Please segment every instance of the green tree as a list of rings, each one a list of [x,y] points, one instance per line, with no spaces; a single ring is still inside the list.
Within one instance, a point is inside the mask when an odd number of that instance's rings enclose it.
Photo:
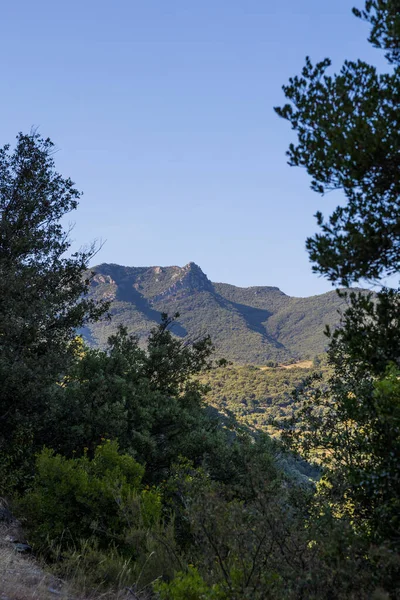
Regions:
[[[338,207],[326,222],[319,211],[316,216],[322,232],[306,241],[314,270],[345,286],[362,278],[373,280],[398,273],[400,261],[400,134],[400,0],[367,0],[364,10],[353,9],[354,14],[371,24],[370,42],[376,47],[384,49],[389,65],[387,73],[379,73],[376,68],[362,61],[346,61],[339,74],[331,76],[326,73],[331,61],[326,59],[314,66],[308,57],[301,76],[292,78],[284,90],[289,103],[275,111],[288,120],[298,135],[298,144],[289,146],[289,164],[305,167],[312,178],[312,188],[321,194],[341,188],[348,203]],[[369,540],[400,550],[398,533],[400,445],[400,401],[398,381],[400,360],[399,324],[400,304],[398,290],[383,289],[376,295],[354,292],[347,294],[348,306],[343,315],[341,327],[332,333],[328,356],[332,374],[328,385],[307,385],[300,393],[302,422],[293,423],[287,435],[298,449],[310,456],[317,456],[325,469],[323,495],[337,507],[337,514],[346,515],[358,531],[363,531]],[[398,576],[392,574],[387,584]]]
[[[357,17],[362,18],[371,23],[372,27],[368,40],[374,47],[387,50],[385,56],[390,63],[398,64],[400,57],[400,46],[399,42],[400,36],[400,5],[399,0],[367,0],[365,4],[365,10],[360,10],[353,7],[353,12]]]
[[[65,215],[76,208],[80,194],[69,178],[64,178],[56,172],[53,158],[54,144],[34,132],[28,135],[18,134],[15,149],[6,144],[0,151],[0,378],[1,382],[0,403],[0,452],[7,452],[11,463],[13,446],[16,459],[29,445],[29,440],[40,443],[40,434],[50,401],[49,390],[66,370],[74,354],[76,329],[91,319],[97,319],[106,308],[84,297],[90,280],[87,274],[88,263],[94,252],[94,248],[65,256],[70,246],[68,234],[63,228],[61,220]]]
[[[372,26],[370,40],[376,47],[385,49],[390,68],[387,73],[379,73],[377,68],[363,61],[346,61],[338,74],[331,75],[326,72],[332,63],[328,58],[314,65],[308,57],[301,76],[292,77],[283,89],[289,103],[275,109],[278,114],[290,122],[298,137],[298,143],[289,145],[289,165],[305,167],[312,179],[311,188],[321,194],[341,188],[347,201],[344,206],[338,206],[326,221],[320,211],[315,215],[322,232],[307,240],[306,244],[313,264],[313,270],[326,276],[332,281],[347,285],[361,278],[374,279],[397,273],[400,261],[400,217],[399,208],[400,186],[400,137],[399,133],[400,111],[400,0],[368,0],[363,11],[355,9],[355,14],[369,21]]]
[[[146,464],[146,481],[160,481],[167,473],[172,462],[181,455],[200,462],[205,452],[216,446],[220,426],[218,418],[204,407],[204,396],[209,388],[194,377],[211,366],[212,345],[208,337],[198,341],[191,345],[174,337],[169,328],[174,320],[163,313],[160,325],[152,330],[145,349],[141,348],[137,337],[128,335],[124,327],[111,337],[106,351],[88,349],[76,361],[68,376],[57,391],[57,401],[53,405],[51,420],[54,425],[45,441],[51,447],[69,456],[74,452],[82,452],[85,446],[92,453],[102,437],[118,438],[122,450],[131,452],[142,464]]]

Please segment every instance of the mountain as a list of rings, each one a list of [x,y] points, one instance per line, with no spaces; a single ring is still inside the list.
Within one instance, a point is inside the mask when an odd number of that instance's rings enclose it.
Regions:
[[[119,324],[125,325],[130,333],[134,333],[144,340],[152,327],[160,321],[160,313],[165,312],[172,315],[179,311],[180,317],[172,329],[175,335],[193,340],[210,333],[218,354],[236,363],[264,365],[269,361],[286,362],[315,356],[325,350],[327,340],[323,333],[325,324],[333,326],[339,322],[338,310],[345,304],[335,291],[307,298],[289,297],[276,287],[262,286],[242,288],[227,284],[211,282],[198,265],[192,262],[183,267],[128,267],[112,264],[102,264],[94,267],[90,293],[93,298],[111,300],[111,320],[92,324],[81,332],[90,345],[104,347],[108,338],[116,329]]]

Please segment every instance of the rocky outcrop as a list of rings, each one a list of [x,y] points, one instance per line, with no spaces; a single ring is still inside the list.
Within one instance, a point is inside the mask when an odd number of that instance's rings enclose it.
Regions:
[[[203,272],[200,267],[193,262],[191,262],[186,265],[173,274],[171,278],[172,284],[167,287],[163,292],[152,297],[152,301],[155,302],[165,299],[169,296],[178,295],[186,295],[196,291],[208,291],[213,292],[213,286],[211,282]]]

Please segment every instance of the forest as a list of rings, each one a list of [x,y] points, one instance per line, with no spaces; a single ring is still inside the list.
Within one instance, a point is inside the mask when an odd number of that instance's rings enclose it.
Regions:
[[[72,180],[56,171],[54,143],[35,131],[18,134],[15,144],[0,149],[0,526],[19,522],[29,543],[15,543],[15,551],[30,551],[39,565],[70,586],[67,595],[57,590],[58,597],[181,600],[380,600],[400,598],[400,290],[383,285],[387,277],[398,276],[400,253],[400,102],[400,0],[369,0],[353,14],[368,23],[370,44],[385,54],[388,69],[382,73],[364,61],[346,61],[338,74],[330,74],[328,58],[314,65],[308,57],[302,72],[283,87],[287,103],[274,111],[294,129],[298,140],[288,148],[289,165],[305,168],[318,195],[340,188],[345,199],[328,218],[317,212],[318,233],[306,241],[314,271],[341,287],[340,294],[346,305],[339,328],[326,330],[328,350],[309,370],[233,366],[214,354],[213,340],[206,335],[189,344],[171,332],[179,314],[163,314],[160,324],[153,328],[144,346],[121,325],[102,349],[88,347],[76,332],[107,316],[108,302],[88,295],[95,246],[73,253],[64,217],[76,209],[81,195]],[[349,289],[359,281],[375,283],[374,294]],[[1,591],[6,600],[28,598],[10,586]]]

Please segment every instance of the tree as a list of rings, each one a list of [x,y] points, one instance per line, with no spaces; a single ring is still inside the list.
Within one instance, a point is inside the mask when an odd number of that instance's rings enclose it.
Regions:
[[[353,14],[359,18],[362,18],[371,23],[372,27],[368,40],[374,47],[387,50],[385,55],[389,63],[399,64],[400,56],[400,46],[399,42],[400,36],[400,5],[399,0],[367,0],[365,4],[365,9],[361,11],[357,8],[353,8]]]
[[[115,335],[110,336],[107,350],[86,349],[82,357],[78,357],[67,378],[59,388],[50,418],[54,425],[49,430],[46,445],[68,456],[79,455],[86,446],[90,457],[103,437],[118,439],[121,449],[132,453],[142,464],[146,464],[146,481],[158,482],[167,474],[171,464],[181,456],[185,456],[197,462],[201,461],[208,450],[216,448],[220,438],[226,443],[218,418],[204,407],[204,397],[209,388],[194,377],[211,366],[212,345],[208,336],[191,344],[175,338],[170,331],[174,319],[162,314],[161,323],[151,331],[146,348],[141,348],[137,337],[128,335],[126,329],[121,326]]]
[[[372,26],[369,41],[376,47],[384,49],[390,66],[387,73],[378,73],[376,68],[362,61],[346,61],[338,75],[326,75],[331,60],[326,59],[314,66],[308,57],[301,77],[295,77],[283,88],[289,103],[275,110],[282,117],[288,119],[298,136],[298,145],[291,144],[288,153],[290,165],[305,167],[312,178],[312,189],[322,194],[341,188],[348,203],[338,207],[326,222],[319,211],[316,216],[322,232],[306,240],[314,270],[346,286],[362,278],[373,280],[398,273],[400,261],[400,0],[367,0],[364,10],[353,9],[355,15],[368,21]],[[362,531],[368,540],[400,550],[400,542],[398,537],[400,442],[400,391],[398,383],[400,360],[400,302],[398,290],[381,289],[376,295],[353,292],[346,294],[349,304],[342,317],[341,327],[333,332],[327,332],[331,339],[328,354],[332,375],[327,385],[309,384],[299,392],[302,422],[293,423],[287,435],[292,445],[306,455],[318,458],[324,468],[324,494],[341,515],[346,515],[357,531]],[[392,574],[392,582],[399,576]]]
[[[347,518],[358,532],[374,543],[389,545],[393,549],[400,550],[399,530],[400,498],[400,387],[399,383],[400,371],[394,365],[387,367],[386,372],[377,376],[372,367],[368,369],[363,363],[364,357],[350,354],[349,347],[342,342],[330,346],[329,361],[334,370],[327,384],[321,385],[317,379],[309,382],[295,393],[301,407],[298,413],[284,431],[284,438],[291,448],[296,450],[305,458],[318,461],[324,467],[320,488],[320,496],[333,506],[335,514]]]
[[[345,61],[340,73],[332,76],[326,73],[332,62],[328,58],[314,65],[308,57],[301,76],[292,77],[283,89],[289,103],[275,109],[278,115],[288,120],[298,134],[298,145],[291,144],[287,153],[290,165],[305,167],[312,178],[311,188],[322,194],[341,188],[347,201],[346,206],[338,206],[326,221],[320,211],[315,215],[322,232],[307,240],[306,245],[313,263],[313,270],[326,276],[332,281],[347,285],[362,278],[373,279],[397,273],[400,262],[400,134],[400,0],[368,0],[363,11],[354,10],[356,16],[366,19],[372,26],[370,40],[374,46],[385,49],[387,58],[391,66],[387,73],[379,73],[376,68],[362,61]]]
[[[19,133],[14,150],[8,144],[0,150],[0,378],[1,382],[0,411],[0,453],[6,449],[10,457],[12,444],[20,437],[18,444],[27,447],[32,437],[39,443],[38,434],[50,402],[49,391],[67,369],[74,354],[76,330],[89,320],[98,318],[107,307],[85,298],[90,278],[87,274],[88,264],[95,251],[95,247],[66,256],[70,243],[67,232],[63,228],[61,219],[77,207],[80,193],[69,178],[64,178],[54,170],[54,143],[34,132],[27,135]]]

